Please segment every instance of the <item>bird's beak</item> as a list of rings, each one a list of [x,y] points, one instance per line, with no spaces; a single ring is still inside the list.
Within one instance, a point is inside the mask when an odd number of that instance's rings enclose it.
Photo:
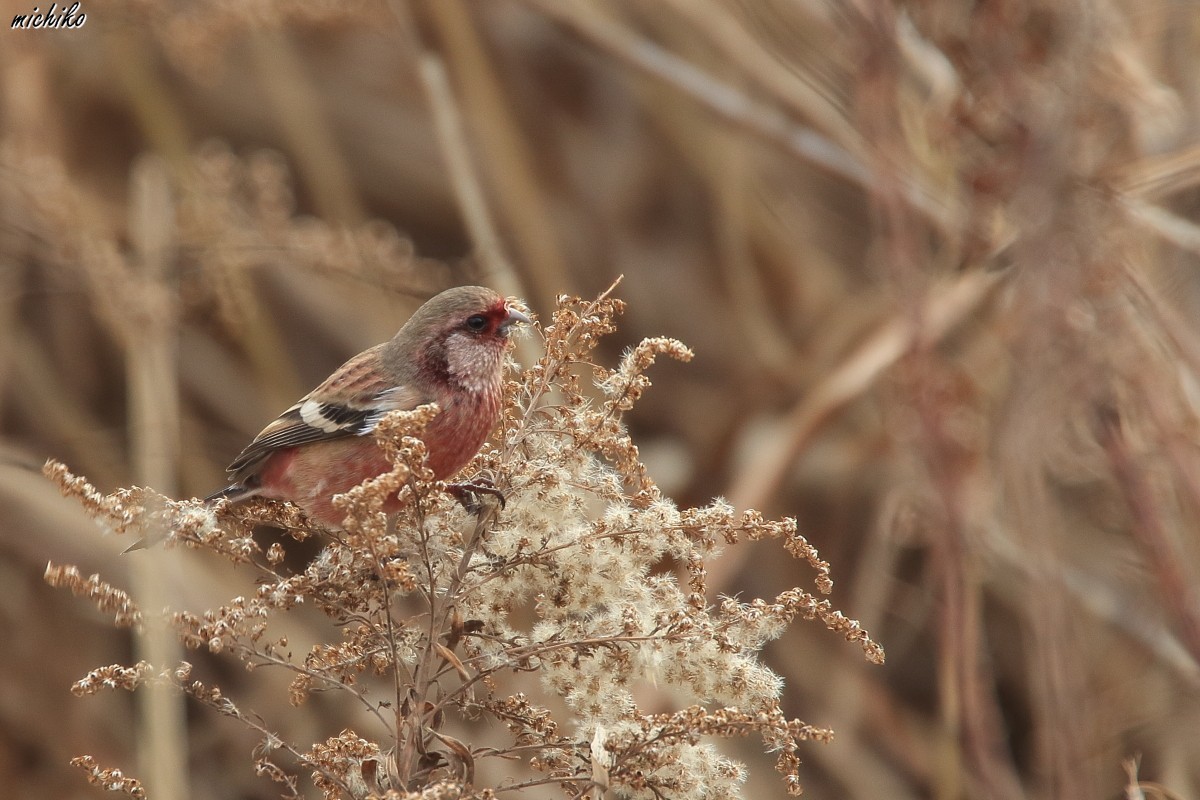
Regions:
[[[516,323],[532,324],[532,320],[527,315],[516,309],[510,306],[506,306],[508,313],[508,317],[501,323],[499,327],[502,332],[507,333],[509,328]]]

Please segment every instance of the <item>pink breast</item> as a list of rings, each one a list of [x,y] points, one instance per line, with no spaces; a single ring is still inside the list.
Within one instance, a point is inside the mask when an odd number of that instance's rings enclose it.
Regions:
[[[497,424],[500,416],[500,394],[497,386],[497,391],[477,394],[442,404],[443,411],[431,422],[422,437],[428,448],[428,463],[438,479],[443,480],[452,476],[466,465],[477,453]]]

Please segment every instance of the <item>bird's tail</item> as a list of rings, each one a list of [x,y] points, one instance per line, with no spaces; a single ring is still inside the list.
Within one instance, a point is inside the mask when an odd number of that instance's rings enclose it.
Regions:
[[[231,484],[204,498],[205,505],[210,505],[220,500],[226,499],[235,502],[249,498],[258,494],[258,488],[254,486],[249,486],[239,483]],[[125,554],[144,549],[157,542],[157,538],[150,539],[142,538],[132,544],[121,553]]]
[[[226,499],[232,502],[243,500],[257,495],[259,491],[258,487],[254,486],[250,486],[240,483],[233,483],[215,492],[204,498],[205,504],[210,504],[222,499]]]

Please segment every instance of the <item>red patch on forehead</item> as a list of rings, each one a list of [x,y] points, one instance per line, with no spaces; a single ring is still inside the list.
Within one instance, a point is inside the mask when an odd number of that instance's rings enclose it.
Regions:
[[[509,310],[504,300],[500,299],[490,307],[485,313],[488,318],[494,321],[501,322],[508,318],[510,314]]]

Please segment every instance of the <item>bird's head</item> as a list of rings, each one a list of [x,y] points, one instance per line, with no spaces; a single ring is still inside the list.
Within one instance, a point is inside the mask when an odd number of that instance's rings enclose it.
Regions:
[[[417,379],[445,383],[470,391],[482,391],[498,385],[505,351],[512,326],[517,323],[530,323],[531,319],[493,290],[477,286],[463,286],[447,290],[433,297],[418,309],[392,340],[386,358],[404,373],[415,369]]]

